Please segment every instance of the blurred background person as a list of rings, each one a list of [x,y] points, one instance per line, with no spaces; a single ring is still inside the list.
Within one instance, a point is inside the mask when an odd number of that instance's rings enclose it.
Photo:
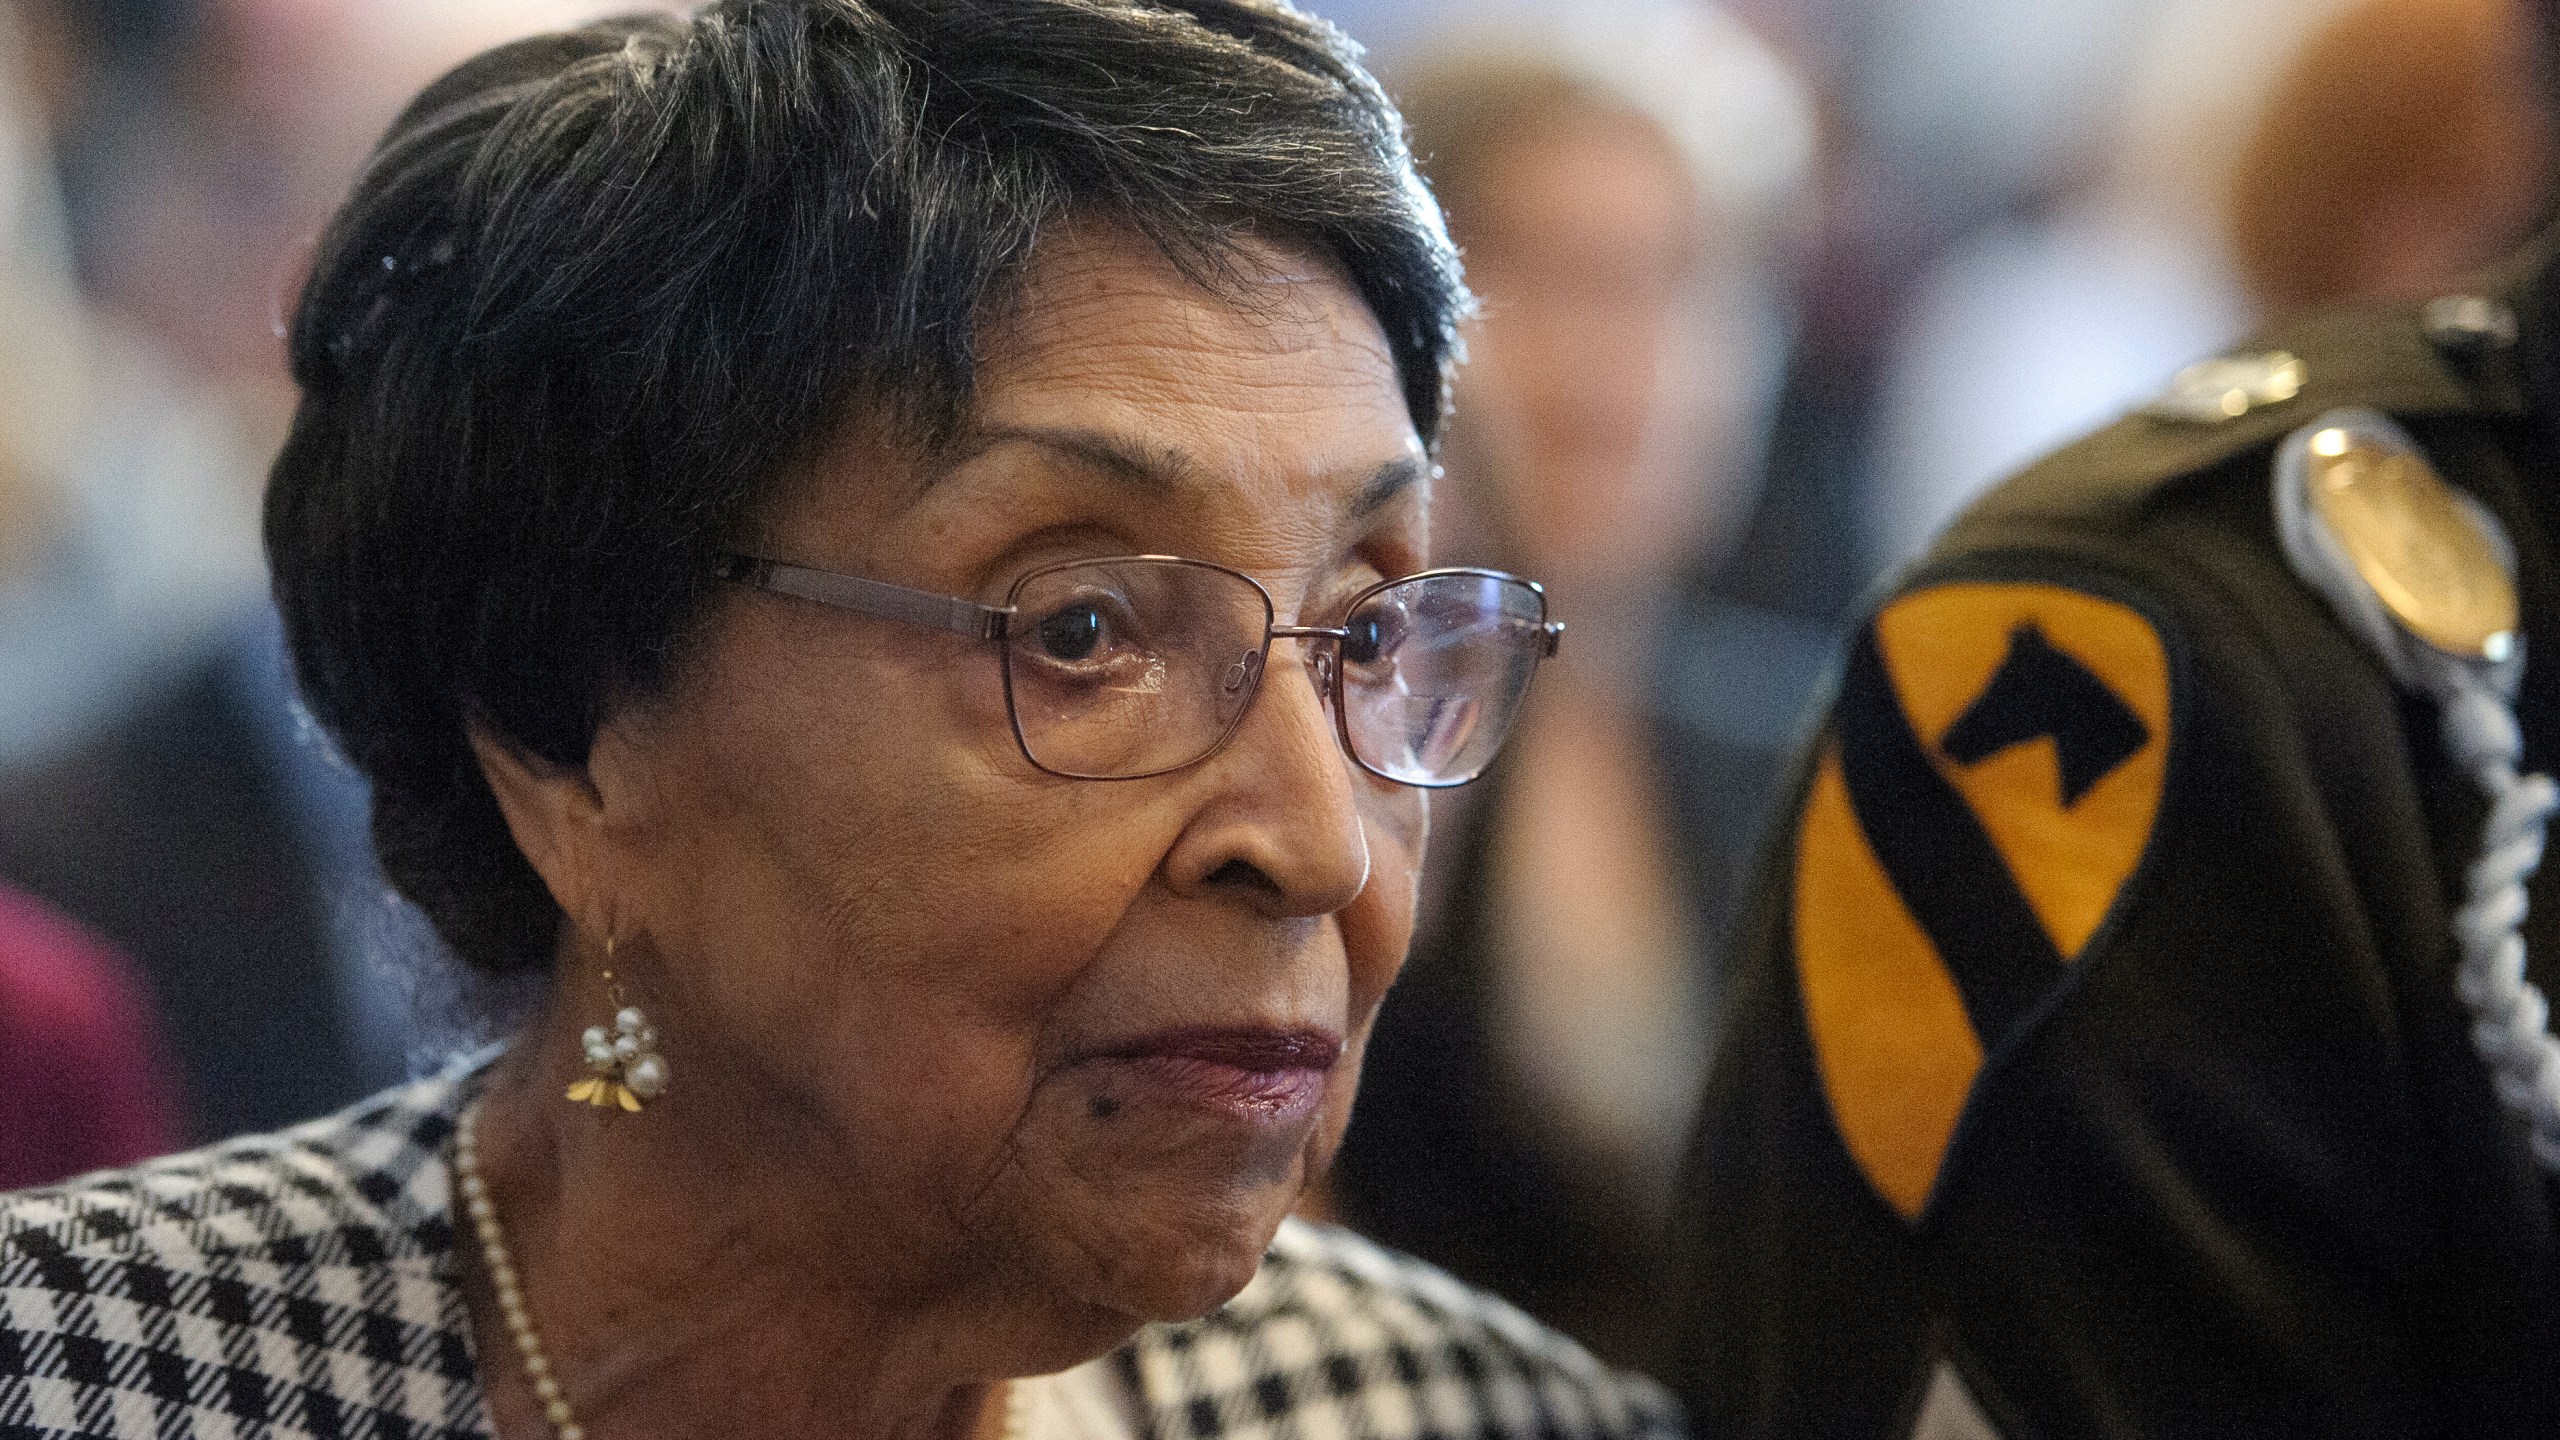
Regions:
[[[1570,678],[1534,696],[1512,756],[1479,793],[1439,796],[1424,932],[1386,1009],[1332,1197],[1348,1220],[1506,1295],[1609,1355],[1643,1354],[1669,1180],[1709,1048],[1721,975],[1716,952],[1787,742],[1828,656],[1824,628],[1719,594],[1715,581],[1758,506],[1762,424],[1784,345],[1785,250],[1802,232],[1813,126],[1804,92],[1771,50],[1724,12],[1676,4],[1614,3],[1498,22],[1475,16],[1393,81],[1482,303],[1447,445],[1435,547],[1536,569],[1572,625]]]
[[[177,1044],[188,1135],[206,1139],[320,1113],[408,1075],[413,1052],[430,1039],[416,992],[439,971],[411,963],[434,947],[373,867],[365,791],[292,705],[255,537],[264,472],[292,403],[278,339],[278,298],[297,286],[310,240],[401,99],[451,63],[498,40],[634,4],[524,0],[0,0],[18,39],[0,58],[23,57],[41,137],[13,150],[0,296],[41,323],[0,326],[0,362],[34,378],[0,402],[37,425],[38,481],[18,485],[0,585],[0,875],[97,930],[133,957]]]
[[[133,328],[108,322],[81,293],[53,143],[83,112],[89,74],[70,26],[89,9],[0,0],[0,507],[0,766],[22,761],[78,734],[122,706],[264,585],[253,514],[242,502],[258,463],[211,406],[199,403]]]
[[[2172,0],[2147,15],[2105,151],[2057,197],[1994,221],[1954,247],[1915,287],[1885,363],[1864,540],[1877,567],[1911,555],[1970,498],[2042,452],[2147,400],[2181,367],[2293,313],[2355,300],[2425,297],[2508,252],[2541,212],[2547,187],[2530,34],[2516,0]]]
[[[2553,137],[2530,11],[2515,0],[2363,0],[2327,21],[2277,80],[2225,187],[2226,227],[2232,263],[2260,318],[2268,322],[2356,301],[2426,299],[2508,255],[2550,208]]]
[[[89,388],[86,318],[72,274],[45,136],[46,118],[28,36],[12,10],[0,5],[0,753],[54,726],[68,726],[94,697],[72,682],[99,678],[101,655],[84,654],[97,612],[130,572],[108,546],[86,547],[91,528],[62,483],[90,439],[78,424]],[[32,898],[0,886],[0,1191],[134,1161],[176,1146],[181,1133],[150,1005],[121,959],[96,937]]]
[[[123,960],[96,937],[32,898],[0,887],[0,1192],[52,1182],[94,1170],[121,1166],[178,1148],[181,1138],[176,1099],[150,1004]]]

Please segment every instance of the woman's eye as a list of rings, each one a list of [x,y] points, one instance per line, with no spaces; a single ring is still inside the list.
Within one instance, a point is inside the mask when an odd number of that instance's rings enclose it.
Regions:
[[[1346,626],[1346,635],[1341,648],[1345,661],[1352,664],[1372,664],[1381,652],[1383,638],[1378,617],[1373,612],[1351,617]]]
[[[1040,651],[1049,659],[1068,662],[1088,660],[1100,648],[1105,631],[1104,620],[1099,608],[1091,604],[1079,604],[1054,612],[1038,622],[1035,632]]]
[[[1373,664],[1393,650],[1402,637],[1405,627],[1405,619],[1401,612],[1384,605],[1372,605],[1349,617],[1345,623],[1346,635],[1341,647],[1344,662],[1353,665]]]

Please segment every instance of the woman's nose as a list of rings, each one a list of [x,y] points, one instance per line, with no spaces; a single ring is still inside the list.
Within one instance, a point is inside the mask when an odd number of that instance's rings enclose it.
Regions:
[[[1368,883],[1370,855],[1358,803],[1361,780],[1341,746],[1328,704],[1333,645],[1320,640],[1278,641],[1250,706],[1230,742],[1202,767],[1203,800],[1167,860],[1168,879],[1184,893],[1237,895],[1268,915],[1298,917],[1326,915],[1347,907]],[[1307,663],[1287,663],[1278,652],[1288,644],[1307,647]]]

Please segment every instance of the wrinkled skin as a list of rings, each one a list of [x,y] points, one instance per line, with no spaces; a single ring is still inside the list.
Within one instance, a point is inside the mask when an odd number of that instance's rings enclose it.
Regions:
[[[551,1007],[502,1064],[483,1114],[482,1152],[539,1324],[578,1416],[595,1436],[708,1434],[955,1435],[995,1424],[994,1382],[1099,1355],[1146,1320],[1204,1314],[1236,1292],[1347,1124],[1364,1036],[1407,947],[1426,813],[1423,794],[1366,777],[1344,757],[1298,641],[1277,641],[1264,687],[1229,746],[1201,765],[1148,780],[1092,783],[1042,775],[1015,748],[993,645],[740,589],[720,596],[669,694],[614,718],[581,773],[552,772],[478,741],[513,831],[569,915]],[[1284,622],[1332,623],[1352,591],[1425,565],[1428,469],[1378,324],[1336,272],[1286,248],[1259,248],[1246,304],[1194,286],[1127,234],[1086,226],[1052,234],[985,354],[968,431],[943,453],[919,457],[855,420],[739,544],[790,561],[990,601],[1041,562],[1112,553],[1179,553],[1236,566],[1269,586]],[[1345,1042],[1312,1112],[1261,1121],[1186,1102],[1100,1054],[1167,1029],[1240,1026],[1312,1028]],[[559,1099],[579,1071],[577,1031],[611,1014],[598,976],[608,935],[626,988],[659,1029],[674,1084],[643,1116],[607,1116]],[[546,1434],[521,1373],[490,1362],[493,1409],[509,1436]],[[470,1277],[484,1356],[503,1355],[507,1338],[480,1275]]]

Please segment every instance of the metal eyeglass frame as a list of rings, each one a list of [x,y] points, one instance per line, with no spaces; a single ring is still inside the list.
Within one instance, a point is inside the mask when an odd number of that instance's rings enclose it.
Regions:
[[[1261,648],[1253,653],[1249,692],[1222,733],[1199,754],[1178,764],[1132,775],[1090,775],[1057,769],[1040,761],[1032,752],[1014,697],[1011,662],[1000,660],[1008,720],[1025,761],[1042,772],[1070,779],[1106,781],[1154,778],[1205,762],[1227,746],[1257,697],[1272,640],[1288,638],[1333,642],[1335,658],[1350,634],[1345,626],[1276,625],[1277,607],[1267,588],[1249,574],[1214,562],[1157,554],[1093,557],[1037,567],[1015,578],[1002,606],[990,606],[969,599],[737,553],[724,555],[715,569],[719,579],[757,590],[793,597],[847,611],[1002,644],[1010,638],[1016,598],[1033,581],[1055,572],[1119,563],[1176,564],[1224,573],[1243,581],[1261,598],[1266,616]],[[1415,581],[1447,576],[1471,576],[1522,585],[1538,598],[1539,663],[1557,655],[1566,626],[1545,618],[1546,595],[1540,583],[1501,571],[1472,567],[1444,567],[1381,581],[1356,593],[1344,607],[1345,616],[1356,613],[1374,594]],[[1342,667],[1337,658],[1318,661],[1319,672],[1328,689],[1338,740],[1345,754],[1364,771],[1391,782],[1426,789],[1454,788],[1472,782],[1482,771],[1446,781],[1414,781],[1386,773],[1362,757],[1350,734]]]

